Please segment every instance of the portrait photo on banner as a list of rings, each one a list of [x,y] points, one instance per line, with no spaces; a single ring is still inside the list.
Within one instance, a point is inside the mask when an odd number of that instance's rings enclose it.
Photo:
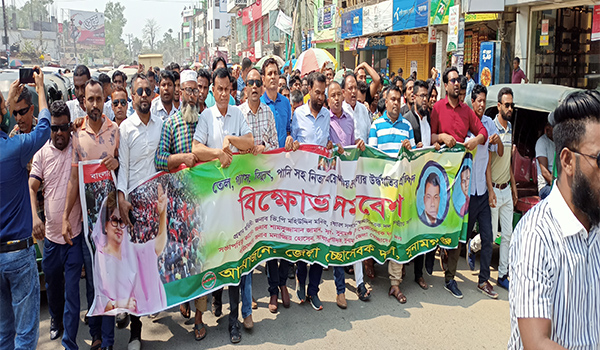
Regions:
[[[470,153],[466,153],[462,161],[457,177],[454,179],[452,200],[454,209],[461,218],[465,216],[468,212],[470,196],[470,182],[473,165],[473,155]]]
[[[443,167],[438,163],[434,161],[428,161],[423,168],[419,179],[416,196],[417,196],[417,213],[421,222],[430,227],[437,227],[443,222],[448,213],[450,188],[447,174]]]

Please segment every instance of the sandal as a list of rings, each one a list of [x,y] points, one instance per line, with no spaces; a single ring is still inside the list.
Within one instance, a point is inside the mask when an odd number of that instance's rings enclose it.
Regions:
[[[199,341],[205,338],[207,333],[204,323],[198,323],[200,324],[195,324],[194,327],[195,340],[198,341]],[[203,334],[201,334],[202,332],[203,330]]]
[[[189,319],[191,315],[190,304],[187,302],[180,305],[180,312],[183,318]]]
[[[374,264],[373,259],[366,259],[364,265],[365,271],[365,275],[370,278],[373,279],[375,278],[374,268]]]
[[[366,287],[365,283],[363,281],[357,288],[357,294],[360,300],[363,301],[368,301],[370,298],[371,297],[370,292]]]
[[[92,344],[90,348],[90,350],[100,350],[102,345],[102,340],[101,336],[97,335],[99,336],[94,336],[92,339]]]
[[[389,292],[389,296],[394,296],[401,304],[405,304],[407,301],[406,297],[405,296],[400,290],[398,286],[391,286]]]

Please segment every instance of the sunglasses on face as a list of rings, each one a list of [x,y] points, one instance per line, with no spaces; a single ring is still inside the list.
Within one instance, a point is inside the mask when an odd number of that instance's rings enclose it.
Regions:
[[[17,115],[24,115],[29,111],[30,107],[26,107],[20,110],[15,110],[14,109],[13,114],[16,118]]]
[[[572,152],[580,155],[583,156],[587,157],[591,159],[594,159],[596,162],[597,167],[600,169],[600,152],[599,154],[594,156],[595,155],[590,155],[581,153],[573,150],[571,150]]]
[[[248,80],[246,84],[247,86],[251,86],[255,85],[257,87],[261,87],[262,85],[262,81],[257,79],[258,80]]]
[[[122,229],[126,227],[126,223],[120,218],[115,217],[117,216],[111,216],[110,221],[111,225],[116,228],[118,227],[122,228]]]
[[[197,88],[194,88],[194,89],[187,87],[189,88],[184,88],[183,91],[190,95],[194,95],[198,96],[200,92],[201,91]]]
[[[138,96],[142,96],[144,92],[145,92],[147,96],[151,96],[152,92],[152,91],[149,87],[143,88],[142,89],[141,87],[137,89],[136,92]]]
[[[118,100],[113,100],[113,102],[112,103],[114,107],[117,107],[119,104],[120,102],[121,106],[125,107],[127,105],[128,101],[125,99],[120,99]]]
[[[449,79],[449,82],[453,84],[459,83],[460,82],[460,78],[451,78],[453,79]]]
[[[67,124],[55,125],[51,125],[51,131],[54,132],[58,132],[59,130],[63,132],[67,132],[69,129],[71,125],[71,123],[65,123]]]
[[[514,103],[505,103],[503,104],[506,109],[510,108],[513,109],[514,109],[515,105]]]

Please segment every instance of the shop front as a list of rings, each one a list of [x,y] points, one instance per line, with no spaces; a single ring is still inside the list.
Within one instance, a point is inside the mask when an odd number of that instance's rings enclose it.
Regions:
[[[387,74],[387,60],[388,56],[387,47],[385,44],[385,37],[376,37],[366,38],[358,38],[357,47],[359,62],[366,62],[374,68],[378,72],[385,74]]]
[[[533,59],[533,69],[529,76],[534,83],[554,84],[572,87],[595,89],[600,85],[600,5],[581,5],[558,8],[542,9],[538,11],[533,7],[530,17],[531,30],[530,49],[530,54]]]
[[[429,72],[434,63],[430,60],[434,54],[435,46],[429,43],[427,32],[417,34],[395,35],[385,37],[385,43],[388,48],[387,53],[391,72],[397,72],[400,67],[403,71],[403,78],[407,78],[413,72],[417,72],[417,78],[421,80],[427,80],[429,77]]]

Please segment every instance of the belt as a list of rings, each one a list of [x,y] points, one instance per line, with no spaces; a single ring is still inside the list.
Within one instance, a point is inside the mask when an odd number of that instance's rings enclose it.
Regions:
[[[510,181],[503,184],[500,184],[492,183],[492,186],[495,188],[502,190],[509,186],[510,182]]]
[[[33,237],[28,237],[28,238],[20,240],[16,240],[5,242],[0,243],[0,253],[3,253],[15,251],[26,249],[34,245],[34,242]]]

